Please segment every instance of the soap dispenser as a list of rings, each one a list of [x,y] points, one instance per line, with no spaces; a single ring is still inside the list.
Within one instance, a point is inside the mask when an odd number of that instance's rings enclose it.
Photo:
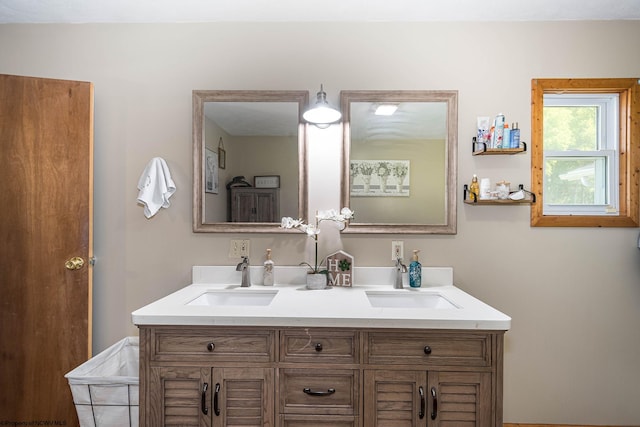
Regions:
[[[416,288],[421,286],[421,263],[419,262],[418,255],[419,250],[413,250],[412,260],[409,267],[409,281],[410,287]]]
[[[264,263],[263,278],[263,286],[274,286],[274,262],[271,258],[271,249],[266,249],[266,259]]]

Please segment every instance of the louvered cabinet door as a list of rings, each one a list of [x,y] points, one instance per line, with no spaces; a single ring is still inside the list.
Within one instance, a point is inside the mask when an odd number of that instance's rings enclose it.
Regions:
[[[426,380],[426,371],[365,370],[364,375],[364,427],[409,427],[426,426],[426,396],[425,392]]]
[[[275,427],[274,420],[275,403],[274,396],[274,370],[270,368],[213,368],[211,397],[213,412],[212,416],[213,422],[213,427],[241,426],[246,427]]]
[[[448,372],[428,371],[428,389],[426,390],[428,402],[427,415],[430,427],[486,427],[494,425],[492,418],[492,406],[491,373],[485,372]]]
[[[154,367],[150,369],[149,388],[150,392],[146,408],[140,408],[146,411],[146,426],[152,426],[211,427],[211,409],[209,405],[211,380],[211,368],[168,368]]]

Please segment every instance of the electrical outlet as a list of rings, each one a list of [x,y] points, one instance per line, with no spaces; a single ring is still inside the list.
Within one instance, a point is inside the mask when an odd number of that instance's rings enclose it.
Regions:
[[[395,261],[400,258],[400,259],[404,259],[403,241],[392,241],[392,254],[391,258],[394,262]]]
[[[246,239],[241,240],[230,240],[229,258],[240,258],[245,256],[249,256],[250,240]]]

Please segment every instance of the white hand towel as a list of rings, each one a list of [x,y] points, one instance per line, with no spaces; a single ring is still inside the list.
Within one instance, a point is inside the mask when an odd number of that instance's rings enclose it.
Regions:
[[[139,179],[138,186],[139,192],[137,200],[145,206],[144,211],[145,216],[149,218],[156,214],[160,208],[168,208],[170,205],[169,199],[175,191],[176,187],[171,177],[169,169],[165,160],[159,157],[154,157],[147,165]]]

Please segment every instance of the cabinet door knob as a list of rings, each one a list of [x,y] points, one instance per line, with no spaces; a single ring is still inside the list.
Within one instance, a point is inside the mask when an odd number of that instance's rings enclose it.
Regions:
[[[424,352],[426,355],[430,355],[432,351],[431,347],[427,345],[424,348]]]
[[[213,352],[215,349],[215,344],[212,342],[211,342],[207,344],[207,349],[209,352]]]
[[[315,346],[315,351],[320,352],[324,349],[323,348],[322,343],[316,343]]]

